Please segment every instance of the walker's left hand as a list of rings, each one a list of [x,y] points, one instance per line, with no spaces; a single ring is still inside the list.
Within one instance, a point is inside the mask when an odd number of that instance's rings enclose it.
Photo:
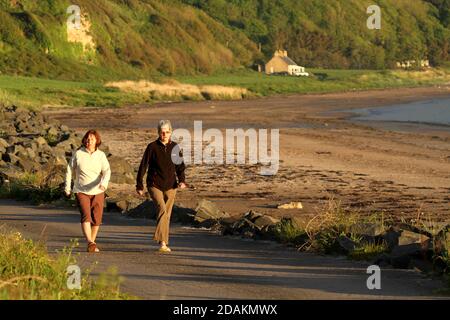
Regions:
[[[178,188],[183,189],[187,187],[185,183],[183,182],[182,182],[178,184]]]
[[[98,187],[100,188],[100,190],[104,191],[107,189],[103,186]]]

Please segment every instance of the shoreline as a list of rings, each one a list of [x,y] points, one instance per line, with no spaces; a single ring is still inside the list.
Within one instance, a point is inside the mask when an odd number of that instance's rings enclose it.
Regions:
[[[204,128],[218,128],[222,130],[231,127],[280,128],[280,169],[274,177],[264,177],[257,175],[258,167],[249,165],[231,165],[210,167],[206,165],[189,166],[186,173],[189,181],[196,189],[179,192],[176,204],[194,208],[199,200],[204,198],[217,202],[220,207],[231,214],[239,214],[251,210],[274,216],[293,216],[309,219],[326,206],[330,199],[339,200],[344,208],[368,214],[383,214],[396,218],[412,218],[423,212],[439,219],[449,219],[450,183],[448,145],[450,141],[450,131],[391,132],[348,121],[345,114],[324,115],[324,112],[345,108],[352,109],[412,101],[449,95],[450,87],[390,90],[293,96],[255,100],[187,102],[149,106],[131,106],[115,109],[94,108],[52,110],[45,113],[51,118],[56,119],[81,133],[89,128],[97,128],[114,154],[124,155],[133,167],[137,167],[147,143],[156,138],[156,125],[158,120],[170,118],[175,128],[186,126],[189,131],[194,120],[203,120]],[[304,209],[276,209],[276,204],[301,200]],[[133,194],[132,186],[113,186],[115,193]]]

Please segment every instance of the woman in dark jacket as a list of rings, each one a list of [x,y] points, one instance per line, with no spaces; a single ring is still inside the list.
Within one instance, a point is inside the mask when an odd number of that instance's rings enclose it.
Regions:
[[[165,253],[172,251],[168,246],[169,240],[169,232],[170,218],[175,198],[177,188],[186,188],[185,179],[185,165],[182,160],[182,156],[176,143],[171,141],[172,127],[169,120],[161,120],[158,125],[158,130],[159,138],[148,145],[145,151],[140,164],[137,177],[136,190],[138,194],[142,196],[144,192],[143,178],[148,168],[147,180],[147,188],[151,197],[157,208],[157,225],[153,239],[157,241],[160,245],[159,251]]]

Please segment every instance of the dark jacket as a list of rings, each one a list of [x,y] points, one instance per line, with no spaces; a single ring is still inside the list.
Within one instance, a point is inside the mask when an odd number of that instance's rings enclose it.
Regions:
[[[176,178],[178,177],[178,182],[185,182],[185,165],[182,159],[182,155],[180,151],[181,163],[176,165],[172,160],[172,153],[175,153],[177,149],[173,150],[177,143],[170,141],[166,146],[158,139],[148,144],[148,145],[145,151],[138,170],[136,188],[138,190],[144,190],[143,181],[144,176],[148,168],[147,180],[146,178],[147,188],[155,187],[163,191],[173,188],[177,188],[177,182]]]

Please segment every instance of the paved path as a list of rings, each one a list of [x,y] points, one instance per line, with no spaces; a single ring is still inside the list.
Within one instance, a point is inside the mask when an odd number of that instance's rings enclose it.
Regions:
[[[440,281],[428,279],[419,273],[411,270],[382,269],[381,282],[382,290],[368,290],[366,286],[367,275],[366,270],[367,264],[340,258],[301,253],[275,243],[220,236],[206,230],[197,230],[174,224],[172,228],[171,245],[173,252],[168,255],[156,253],[157,248],[151,237],[155,222],[141,219],[130,219],[115,213],[105,213],[104,220],[97,242],[102,251],[98,254],[86,254],[83,241],[81,247],[74,250],[80,252],[79,263],[83,268],[98,260],[98,264],[91,274],[96,274],[113,265],[117,266],[120,274],[126,278],[122,290],[146,299],[380,299],[407,299],[440,298],[433,294],[433,290],[443,285]],[[0,200],[0,224],[6,224],[20,231],[27,237],[34,239],[45,239],[50,253],[67,246],[73,238],[81,239],[78,210],[74,209],[39,208],[24,203],[7,200]]]

